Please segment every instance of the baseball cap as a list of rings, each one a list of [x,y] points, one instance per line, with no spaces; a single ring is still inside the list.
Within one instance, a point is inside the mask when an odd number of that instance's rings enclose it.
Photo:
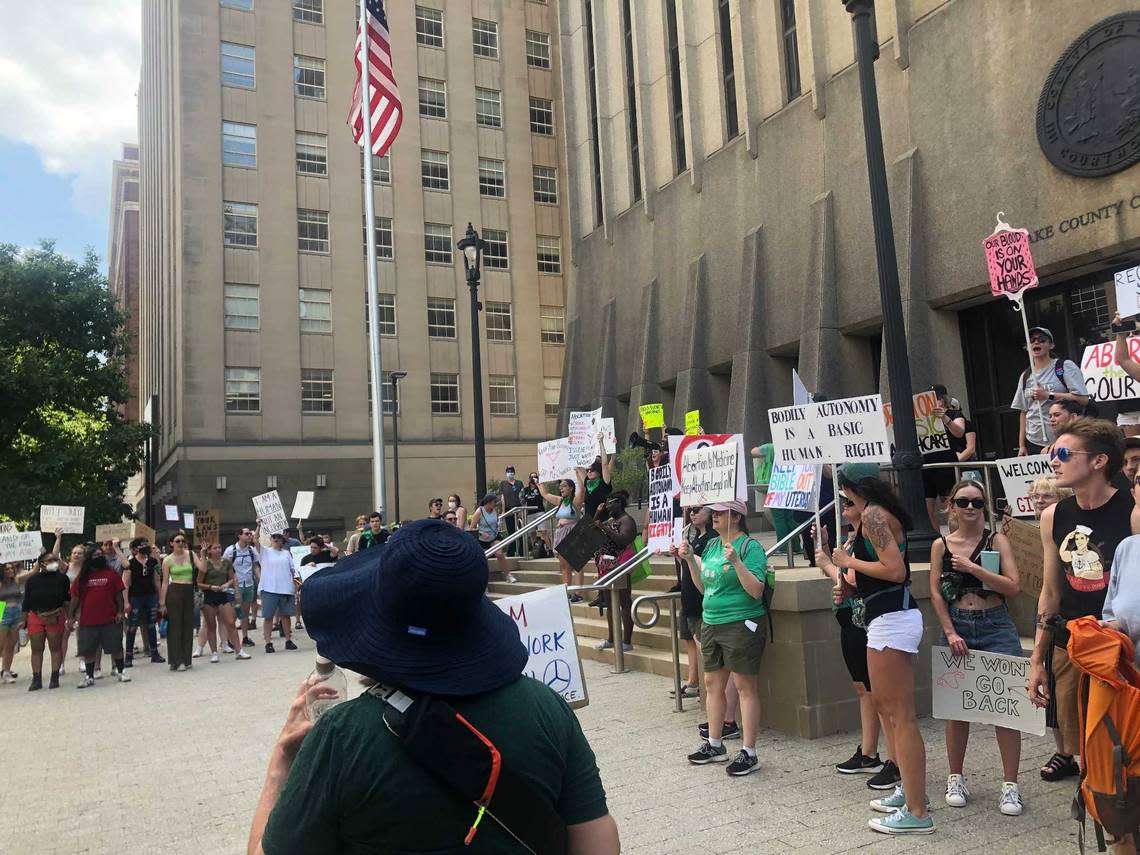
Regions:
[[[1048,337],[1051,342],[1056,340],[1055,339],[1050,329],[1042,326],[1034,326],[1029,329],[1029,333],[1032,337],[1032,333],[1040,333]]]
[[[880,468],[878,464],[874,463],[846,463],[839,468],[840,484],[845,482],[857,485],[861,481],[869,479],[878,479],[880,476]]]
[[[742,501],[738,500],[734,500],[729,502],[717,503],[711,504],[706,507],[710,510],[723,512],[726,511],[731,511],[747,516],[747,505]]]

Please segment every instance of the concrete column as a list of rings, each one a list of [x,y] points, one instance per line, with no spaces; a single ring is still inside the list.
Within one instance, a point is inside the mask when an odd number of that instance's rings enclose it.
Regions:
[[[635,355],[636,362],[632,372],[633,383],[630,393],[627,422],[631,430],[640,427],[639,407],[644,404],[661,402],[663,398],[659,374],[658,351],[660,335],[659,286],[655,278],[643,288],[641,316],[642,320],[641,339]]]
[[[672,418],[667,420],[667,426],[683,426],[685,412],[696,409],[710,412],[714,403],[710,390],[712,381],[708,366],[707,348],[709,332],[711,328],[708,301],[707,264],[703,253],[691,262],[688,273],[688,287],[685,316],[688,320],[687,365],[679,371],[677,376]]]
[[[614,298],[603,308],[603,328],[601,354],[595,395],[592,399],[592,408],[602,407],[604,416],[615,415],[618,407],[617,394],[617,320],[617,302]]]
[[[759,226],[744,237],[743,249],[739,328],[738,339],[744,343],[744,349],[734,354],[726,426],[728,432],[744,434],[746,446],[751,447],[771,439],[766,410],[778,404],[774,399],[774,376],[777,366],[767,351],[766,284],[763,272],[763,227]]]

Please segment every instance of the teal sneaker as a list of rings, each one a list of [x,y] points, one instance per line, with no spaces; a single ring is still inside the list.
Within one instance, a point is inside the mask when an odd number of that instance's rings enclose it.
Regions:
[[[903,807],[886,817],[877,817],[869,820],[868,825],[873,830],[888,834],[929,834],[935,831],[934,819],[929,815],[921,819],[913,816],[907,808]]]
[[[906,804],[905,792],[902,783],[896,785],[892,794],[878,799],[871,800],[869,803],[872,809],[879,812],[890,814],[901,808],[905,808]]]

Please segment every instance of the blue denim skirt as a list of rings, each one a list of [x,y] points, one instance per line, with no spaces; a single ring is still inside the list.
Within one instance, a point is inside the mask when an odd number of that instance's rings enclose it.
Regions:
[[[970,650],[997,653],[1013,656],[1024,656],[1019,636],[1006,605],[1003,603],[988,609],[961,609],[950,605],[949,614],[956,631],[963,639]],[[940,644],[944,646],[949,645],[944,633],[940,639]]]

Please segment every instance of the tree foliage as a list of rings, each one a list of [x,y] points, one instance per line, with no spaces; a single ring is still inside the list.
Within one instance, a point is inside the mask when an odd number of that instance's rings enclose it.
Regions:
[[[0,426],[0,514],[20,522],[35,522],[40,504],[84,505],[88,530],[100,523],[118,521],[131,510],[121,499],[128,478],[140,469],[147,427],[127,422],[116,408],[129,398],[125,367],[132,355],[124,326],[125,319],[98,268],[94,253],[79,262],[57,254],[48,242],[32,250],[0,243]]]

